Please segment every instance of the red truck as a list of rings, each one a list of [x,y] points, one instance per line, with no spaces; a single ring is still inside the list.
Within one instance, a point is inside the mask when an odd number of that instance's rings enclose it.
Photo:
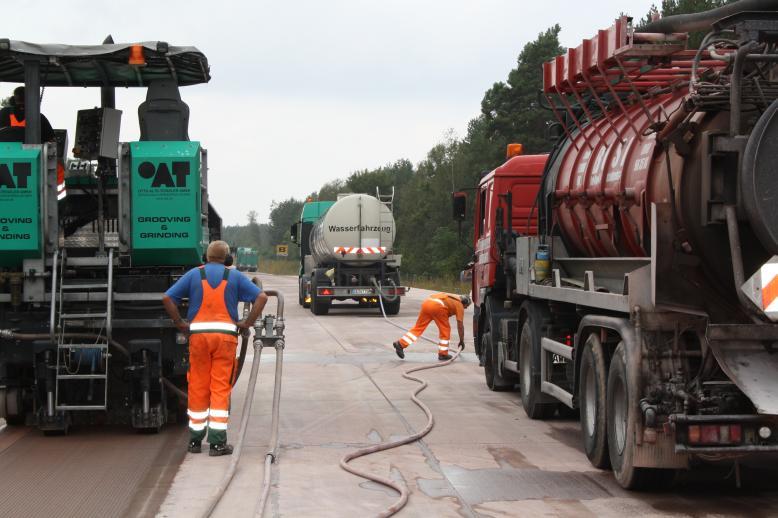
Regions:
[[[778,451],[778,237],[778,209],[771,197],[778,187],[773,168],[778,156],[778,110],[777,53],[768,36],[778,32],[778,15],[729,9],[727,19],[717,10],[697,16],[714,21],[700,51],[686,49],[688,19],[669,17],[639,33],[627,16],[543,66],[543,93],[558,123],[560,137],[549,155],[523,155],[512,145],[507,162],[481,178],[475,194],[472,281],[475,346],[490,390],[520,390],[523,408],[532,419],[546,418],[563,408],[579,412],[584,450],[594,467],[611,469],[621,487],[634,488],[663,484],[699,460],[731,461],[738,469],[741,462]],[[464,218],[465,193],[454,193],[454,214]]]

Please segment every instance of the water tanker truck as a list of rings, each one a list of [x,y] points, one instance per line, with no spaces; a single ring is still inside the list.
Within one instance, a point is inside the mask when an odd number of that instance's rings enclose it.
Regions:
[[[739,2],[704,14],[664,18],[638,32],[627,16],[543,66],[543,101],[556,119],[559,138],[550,155],[521,155],[520,145],[509,146],[509,160],[481,178],[475,198],[474,263],[471,268],[476,349],[490,390],[520,390],[523,408],[532,419],[545,419],[560,410],[579,411],[583,448],[594,467],[611,469],[621,487],[636,488],[666,483],[676,471],[709,460],[733,463],[737,474],[740,464],[778,452],[778,219],[776,163],[778,159],[778,56],[774,42],[778,31],[776,2]],[[686,49],[689,30],[709,30],[699,50]],[[459,220],[465,216],[465,193],[454,193],[454,214]],[[759,12],[758,5],[770,4],[769,12]]]
[[[300,303],[311,308],[315,315],[327,315],[333,300],[355,300],[362,306],[377,306],[381,297],[386,314],[398,314],[400,307],[400,301],[406,290],[400,283],[401,256],[392,253],[395,236],[395,223],[392,211],[393,195],[382,195],[377,191],[376,197],[365,194],[342,194],[336,202],[309,202],[304,205],[299,223],[292,226],[292,238],[301,248],[301,264],[299,290]]]
[[[160,295],[188,269],[199,264],[208,241],[220,238],[221,219],[208,201],[207,153],[188,133],[189,108],[182,100],[178,87],[209,82],[208,59],[194,47],[177,47],[161,41],[119,45],[109,39],[101,46],[40,45],[0,38],[0,81],[10,90],[9,83],[25,84],[25,125],[0,128],[0,415],[13,424],[33,424],[48,433],[66,433],[71,424],[125,423],[139,430],[155,431],[173,418],[185,419],[186,375],[188,368],[188,337],[179,333],[163,310]],[[39,111],[42,87],[69,89],[91,87],[100,103],[98,108],[72,106],[76,125],[71,158],[66,130],[55,130],[55,141],[43,134]],[[121,142],[118,135],[123,113],[115,108],[115,87],[143,88],[147,99],[137,108],[137,119],[124,114],[125,123],[140,125],[139,141]]]

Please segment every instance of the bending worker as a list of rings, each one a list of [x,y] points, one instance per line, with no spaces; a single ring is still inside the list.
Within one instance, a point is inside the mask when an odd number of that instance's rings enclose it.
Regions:
[[[464,348],[464,311],[471,303],[470,296],[444,293],[436,293],[425,300],[422,304],[421,310],[415,326],[401,338],[392,344],[398,356],[404,359],[404,349],[417,341],[431,321],[435,322],[439,331],[439,342],[438,359],[442,361],[452,359],[448,353],[451,330],[448,319],[452,316],[456,317],[460,348]]]
[[[267,296],[243,274],[224,265],[229,256],[229,246],[223,241],[213,241],[206,250],[207,264],[190,270],[175,283],[163,296],[163,303],[168,314],[181,332],[189,334],[188,408],[190,437],[188,448],[189,453],[200,453],[202,440],[206,437],[210,445],[209,456],[231,455],[233,448],[227,442],[226,432],[229,418],[230,396],[236,364],[236,351],[239,331],[251,328],[261,313],[267,301]],[[238,320],[238,301],[254,303],[246,320]],[[186,297],[189,301],[187,320],[181,318],[177,306]]]

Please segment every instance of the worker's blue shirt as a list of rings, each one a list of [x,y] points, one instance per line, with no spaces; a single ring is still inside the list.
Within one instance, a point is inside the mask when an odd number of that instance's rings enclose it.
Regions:
[[[176,304],[180,304],[184,298],[189,298],[189,305],[187,319],[191,321],[196,315],[202,303],[203,292],[199,267],[189,271],[164,293],[171,298]],[[224,297],[227,310],[234,321],[238,322],[238,302],[253,302],[262,290],[251,282],[248,277],[236,270],[230,270]],[[217,263],[207,263],[205,269],[207,282],[212,288],[216,288],[221,283],[224,273],[224,265]]]

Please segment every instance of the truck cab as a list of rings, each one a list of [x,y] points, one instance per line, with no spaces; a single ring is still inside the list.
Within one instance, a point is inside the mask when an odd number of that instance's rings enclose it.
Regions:
[[[290,232],[292,241],[300,247],[300,268],[298,273],[299,291],[299,304],[306,308],[310,307],[311,300],[310,287],[310,280],[305,277],[310,275],[313,268],[313,263],[311,257],[309,238],[313,226],[329,209],[336,202],[332,201],[313,201],[309,198],[303,206],[299,221],[292,225]]]
[[[473,326],[474,341],[477,354],[482,356],[481,345],[484,328],[485,307],[487,296],[493,292],[509,299],[511,289],[509,278],[504,273],[510,262],[503,259],[512,253],[514,238],[519,235],[537,235],[538,210],[535,204],[547,155],[523,155],[521,145],[513,144],[508,147],[506,162],[482,176],[475,194],[473,246],[474,254],[472,269],[472,292],[474,309]]]

